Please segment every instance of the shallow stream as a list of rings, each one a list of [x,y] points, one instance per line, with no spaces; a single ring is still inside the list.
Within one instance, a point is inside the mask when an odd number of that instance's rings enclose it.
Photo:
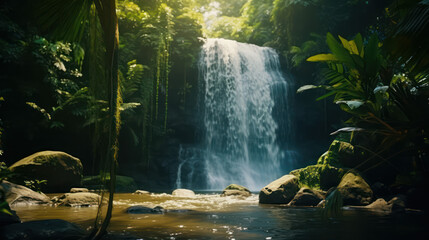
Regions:
[[[332,218],[324,218],[319,208],[292,208],[280,205],[266,205],[258,204],[258,197],[255,193],[249,198],[223,197],[215,193],[203,193],[190,198],[175,197],[169,194],[153,194],[147,195],[115,194],[115,207],[109,230],[118,234],[138,236],[136,239],[295,239],[403,239],[429,239],[428,229],[429,225],[424,214],[419,213],[387,214],[350,210],[344,210],[340,216]],[[13,208],[23,221],[47,219],[63,219],[75,223],[84,228],[90,230],[98,207],[60,207],[32,205],[30,206],[17,206]],[[149,207],[161,206],[168,210],[190,210],[184,211],[167,212],[163,214],[131,214],[125,213],[126,208],[134,205],[141,205]]]

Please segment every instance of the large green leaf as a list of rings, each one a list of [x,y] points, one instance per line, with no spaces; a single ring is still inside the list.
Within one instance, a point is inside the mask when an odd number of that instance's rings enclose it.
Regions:
[[[327,36],[327,42],[328,46],[333,54],[338,60],[343,62],[347,64],[349,67],[354,68],[354,64],[349,52],[343,45],[339,43],[331,33],[328,33]]]
[[[365,54],[364,58],[365,64],[365,71],[368,77],[372,77],[376,75],[380,67],[380,57],[379,42],[377,34],[373,34],[370,38],[365,48]]]
[[[44,31],[49,32],[54,39],[72,42],[78,41],[82,38],[86,22],[89,16],[90,7],[93,2],[92,0],[42,0],[38,1],[35,1],[35,10],[37,19],[40,26]]]
[[[334,61],[339,61],[339,60],[335,55],[331,54],[319,54],[308,58],[307,61],[312,62],[317,62]]]
[[[359,33],[355,36],[354,41],[355,43],[360,56],[363,57],[364,57],[364,47],[362,35]]]

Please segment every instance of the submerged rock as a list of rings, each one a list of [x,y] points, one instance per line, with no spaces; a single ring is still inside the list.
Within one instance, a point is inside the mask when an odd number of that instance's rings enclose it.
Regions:
[[[155,207],[156,208],[151,208],[139,205],[135,206],[132,206],[126,209],[125,211],[126,213],[135,214],[163,214],[165,211],[165,209],[159,206]]]
[[[345,174],[337,188],[343,197],[344,205],[366,205],[370,204],[373,196],[373,193],[370,187],[362,177],[358,174],[354,172],[350,172]]]
[[[311,189],[304,187],[303,189],[302,187],[288,205],[293,206],[317,206],[323,199],[324,201],[325,196],[324,192],[316,190]]]
[[[143,195],[147,195],[151,193],[148,191],[141,190],[137,190],[132,194]]]
[[[246,187],[239,185],[235,184],[231,184],[224,189],[221,195],[222,196],[238,196],[247,197],[251,196],[251,192]]]
[[[47,180],[47,184],[41,186],[42,192],[67,192],[70,188],[82,185],[81,184],[83,167],[80,160],[66,153],[58,151],[43,151],[34,154],[22,159],[10,166],[11,171],[16,174],[12,179],[19,184],[23,184],[25,180]]]
[[[366,208],[373,211],[378,211],[383,212],[390,213],[392,209],[392,205],[388,204],[384,199],[380,198],[378,199],[372,203],[364,207]]]
[[[260,191],[259,196],[259,203],[276,204],[282,204],[290,202],[295,195],[299,189],[298,182],[298,178],[293,175],[284,175],[284,176],[272,182],[266,186]]]
[[[0,239],[5,240],[20,240],[24,239],[39,240],[66,240],[83,239],[87,233],[76,225],[66,221],[58,219],[51,220],[46,220],[32,221],[21,223],[17,223],[4,226],[0,227]]]
[[[177,189],[172,192],[173,197],[174,196],[179,197],[195,197],[195,193],[191,190],[187,189]]]
[[[1,184],[0,185],[0,189],[4,192],[6,201],[12,206],[18,204],[45,204],[50,203],[50,199],[45,194],[36,192],[26,187],[16,184],[3,180]]]
[[[97,194],[88,192],[77,192],[75,193],[67,193],[59,197],[54,197],[51,201],[61,206],[79,207],[97,205],[100,201],[101,197]]]

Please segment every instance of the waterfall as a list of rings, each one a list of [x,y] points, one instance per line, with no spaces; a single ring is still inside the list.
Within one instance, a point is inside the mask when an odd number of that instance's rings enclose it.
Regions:
[[[287,83],[280,69],[279,56],[273,49],[224,39],[208,39],[202,48],[199,61],[200,85],[199,92],[200,96],[201,140],[199,159],[203,164],[202,174],[206,189],[220,190],[232,183],[240,184],[254,190],[258,190],[284,173],[282,167],[287,151],[280,142],[278,135],[289,135],[290,126],[287,114],[280,114],[287,112]],[[182,185],[182,168],[186,161],[183,154],[179,153],[180,162],[176,185]],[[283,105],[276,106],[279,102]]]

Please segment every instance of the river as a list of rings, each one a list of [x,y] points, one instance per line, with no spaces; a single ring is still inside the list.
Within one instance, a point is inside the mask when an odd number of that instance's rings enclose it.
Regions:
[[[145,195],[121,194],[115,194],[114,209],[109,231],[127,236],[135,236],[131,239],[294,239],[390,239],[429,239],[427,231],[428,222],[426,216],[417,212],[411,212],[400,214],[388,214],[351,210],[343,210],[341,216],[326,218],[318,208],[294,208],[283,205],[274,205],[258,204],[258,197],[256,193],[247,198],[221,197],[219,193],[201,193],[191,198],[175,197],[167,193]],[[74,223],[88,230],[92,228],[97,207],[57,207],[46,205],[29,205],[13,207],[22,221],[49,219],[63,219]],[[182,210],[169,212],[162,214],[131,214],[124,212],[129,206],[141,205],[149,207],[160,206],[168,210]]]

